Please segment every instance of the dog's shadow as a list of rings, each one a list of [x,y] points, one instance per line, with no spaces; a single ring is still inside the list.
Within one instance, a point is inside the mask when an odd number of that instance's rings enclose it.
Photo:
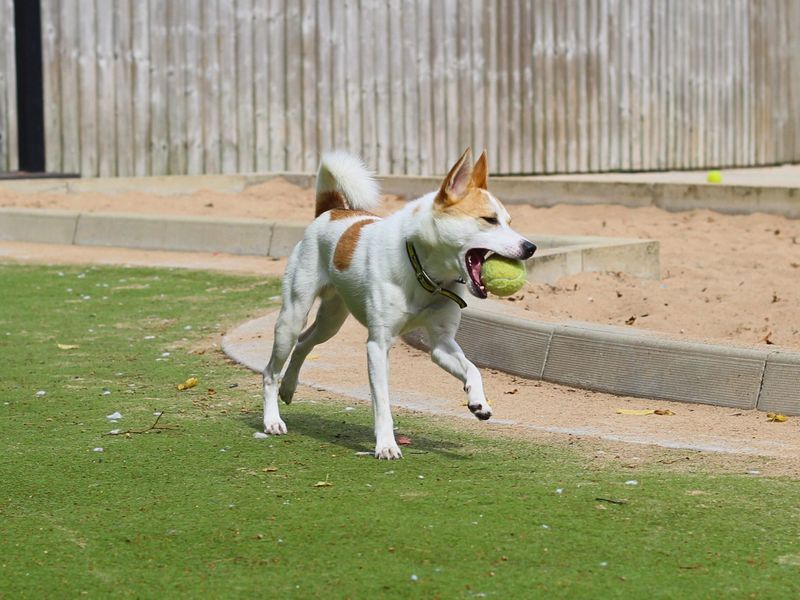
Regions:
[[[374,430],[369,426],[311,413],[291,413],[282,415],[290,432],[285,440],[290,440],[293,433],[313,438],[323,443],[333,444],[355,452],[370,452],[374,450]],[[402,447],[404,454],[435,453],[458,459],[467,459],[463,451],[465,445],[423,435],[414,435],[409,431],[413,440],[411,445]],[[242,416],[248,426],[262,431],[262,420],[257,416],[250,414]]]

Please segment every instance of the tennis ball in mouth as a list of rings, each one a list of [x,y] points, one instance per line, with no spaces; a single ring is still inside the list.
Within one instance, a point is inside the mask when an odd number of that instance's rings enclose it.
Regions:
[[[493,255],[484,261],[481,270],[481,279],[487,291],[501,297],[512,295],[521,289],[525,283],[527,274],[525,265],[522,261],[508,258],[497,255]]]

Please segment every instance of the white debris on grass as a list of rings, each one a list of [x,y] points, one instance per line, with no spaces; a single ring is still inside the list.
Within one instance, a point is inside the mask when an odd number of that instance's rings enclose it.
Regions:
[[[164,413],[161,411],[155,411],[154,413],[153,411],[153,416],[158,417],[159,417]]]
[[[563,488],[556,488],[555,493],[558,494],[562,494],[563,492]]]
[[[344,408],[345,409],[343,410],[348,412],[356,410],[354,407],[348,406]]]
[[[43,390],[39,390],[35,393],[36,397],[45,397],[47,392]]]
[[[627,480],[625,483],[625,485],[634,486],[638,485],[639,482],[636,480]]]
[[[419,578],[418,577],[416,574],[412,574],[410,577],[410,580],[414,582],[417,582]]]
[[[106,416],[107,419],[111,421],[115,421],[120,419],[122,418],[122,414],[117,411],[111,414]]]
[[[118,435],[121,433],[121,429],[113,429],[107,433],[109,434],[107,435]]]
[[[156,338],[156,336],[152,335],[151,335],[144,336],[143,340],[152,340]]]
[[[101,394],[104,396],[107,396],[111,394],[111,392],[109,389],[105,388],[104,387]]]
[[[104,448],[100,447],[96,447],[92,449],[94,450],[92,451],[97,452],[103,452],[104,450]]]
[[[188,330],[187,331],[192,330],[192,325],[186,325],[185,327],[184,325],[184,330]]]
[[[269,435],[263,432],[257,431],[253,433],[253,437],[256,439],[266,439],[270,436]]]

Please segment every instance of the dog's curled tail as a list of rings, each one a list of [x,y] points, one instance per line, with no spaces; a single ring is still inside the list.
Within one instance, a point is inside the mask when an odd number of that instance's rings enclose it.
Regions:
[[[327,153],[322,156],[317,177],[315,217],[331,209],[345,209],[370,211],[379,204],[379,187],[372,174],[366,167],[359,157],[342,150]]]

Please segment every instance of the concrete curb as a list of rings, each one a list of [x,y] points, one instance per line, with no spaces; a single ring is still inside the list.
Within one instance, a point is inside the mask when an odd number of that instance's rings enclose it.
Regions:
[[[464,311],[457,339],[468,357],[479,366],[492,368],[528,378],[615,394],[776,412],[800,416],[800,353],[735,347],[676,340],[641,330],[581,323],[552,323],[530,320],[508,313],[497,304],[486,308],[469,308]],[[428,349],[424,337],[417,332],[403,337],[414,347]]]
[[[154,250],[219,252],[231,254],[281,257],[288,256],[295,245],[302,239],[307,223],[253,219],[224,219],[142,214],[136,213],[79,212],[38,209],[0,208],[0,240],[97,246],[110,246]],[[541,247],[535,258],[527,262],[530,281],[551,283],[562,277],[585,271],[622,271],[637,277],[655,279],[660,276],[658,241],[649,240],[580,236],[543,236],[531,235]]]
[[[38,209],[20,209],[0,208],[0,240],[22,241],[73,245],[108,246],[153,250],[218,252],[233,254],[281,257],[288,255],[292,248],[301,238],[307,223],[279,222],[257,219],[213,219],[202,217],[186,217],[124,213],[91,213]]]

